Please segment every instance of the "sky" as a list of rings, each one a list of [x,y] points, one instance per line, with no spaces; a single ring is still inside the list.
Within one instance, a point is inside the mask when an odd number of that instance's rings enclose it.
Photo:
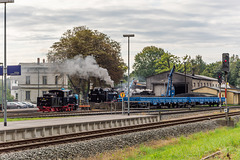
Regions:
[[[42,59],[45,58],[53,43],[59,41],[60,37],[69,29],[80,26],[85,26],[92,30],[97,30],[108,35],[112,39],[121,44],[121,54],[126,64],[128,59],[127,38],[122,34],[133,34],[136,36],[130,39],[130,67],[134,62],[134,56],[147,46],[155,46],[163,49],[177,56],[182,57],[187,54],[193,58],[197,55],[201,55],[205,62],[210,63],[220,61],[223,53],[239,55],[240,36],[240,1],[234,0],[218,0],[216,1],[210,0],[120,0],[45,0],[15,0],[15,2],[7,4],[7,65],[15,65],[21,63],[36,62],[38,57]],[[3,16],[4,4],[0,4],[0,62],[3,62]]]

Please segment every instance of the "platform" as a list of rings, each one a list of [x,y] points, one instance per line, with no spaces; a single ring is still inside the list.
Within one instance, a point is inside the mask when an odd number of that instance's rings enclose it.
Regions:
[[[151,122],[159,122],[159,116],[139,115],[117,115],[113,114],[111,115],[85,116],[76,117],[58,118],[47,119],[37,120],[31,120],[21,121],[7,122],[7,126],[4,126],[4,122],[0,122],[0,142],[12,141],[19,140],[30,139],[44,137],[59,135],[72,133],[76,133],[94,130],[97,130],[111,128],[125,126],[129,126],[139,124],[143,124]]]

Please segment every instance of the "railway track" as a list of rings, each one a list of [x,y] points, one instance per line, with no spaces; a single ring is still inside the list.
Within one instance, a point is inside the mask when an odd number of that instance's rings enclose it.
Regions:
[[[23,110],[17,111],[18,110],[14,111],[11,111],[7,113],[7,117],[10,118],[38,118],[57,117],[61,117],[80,116],[85,116],[98,115],[117,114],[122,114],[122,111],[88,111],[88,110],[68,112],[46,112],[48,113],[37,112],[37,110],[28,111],[24,112]],[[169,109],[149,110],[131,110],[130,113],[133,114],[139,114],[143,113],[150,114],[159,114],[160,111],[162,115],[177,114],[189,113],[198,112],[210,111],[219,110],[219,107],[209,107],[207,108],[181,108]],[[3,118],[3,113],[0,112],[0,118]],[[238,108],[236,107],[231,107],[234,108]]]
[[[36,148],[52,145],[81,141],[99,138],[112,136],[117,135],[142,131],[153,129],[166,127],[178,125],[182,124],[193,123],[202,121],[207,120],[216,119],[225,117],[225,113],[221,114],[217,114],[205,116],[201,116],[188,118],[184,118],[180,119],[165,121],[158,122],[145,124],[140,125],[123,127],[108,129],[97,130],[85,132],[76,133],[72,134],[55,136],[49,137],[40,138],[25,140],[8,142],[0,143],[0,153],[3,153],[17,151]],[[228,116],[233,116],[240,115],[240,112],[231,112]]]

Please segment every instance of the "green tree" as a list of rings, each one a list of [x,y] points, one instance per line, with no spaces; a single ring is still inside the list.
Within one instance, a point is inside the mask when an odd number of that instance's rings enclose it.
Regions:
[[[59,41],[54,43],[51,47],[51,49],[48,53],[48,60],[56,62],[63,62],[67,59],[72,59],[76,56],[80,55],[83,57],[89,56],[93,56],[100,67],[107,69],[108,72],[112,80],[117,83],[122,79],[124,71],[127,70],[123,60],[120,56],[120,44],[117,42],[111,39],[107,35],[96,30],[91,30],[84,26],[79,26],[81,27],[76,27],[71,30],[67,30],[62,36]],[[89,79],[83,79],[76,76],[71,76],[70,78],[73,86],[75,86],[76,92],[79,92],[79,88],[85,96],[88,92],[90,83],[93,83],[93,86],[97,86],[100,85],[104,86],[106,84],[99,79],[92,77]]]
[[[228,74],[228,82],[232,85],[238,87],[240,87],[240,60],[238,56],[239,55],[235,55],[233,54],[230,58],[230,72]]]
[[[191,64],[192,62],[192,67],[194,71],[194,73],[199,75],[204,71],[206,67],[206,63],[203,61],[202,56],[198,55],[197,55],[195,59],[192,59]]]
[[[144,47],[142,51],[135,56],[135,62],[133,66],[134,71],[134,75],[143,80],[145,80],[146,77],[153,75],[156,73],[156,61],[161,58],[161,56],[165,53],[163,49],[162,48],[158,48],[154,46],[146,46],[148,47]]]
[[[182,70],[183,66],[183,65],[180,60],[180,58],[167,52],[163,54],[160,59],[156,60],[156,73],[160,73],[171,70],[175,64],[175,71],[177,71]]]
[[[219,61],[218,62],[210,63],[211,64],[206,64],[206,66],[204,70],[201,74],[202,75],[209,76],[207,77],[217,78],[218,74],[218,72],[221,72],[222,63]]]

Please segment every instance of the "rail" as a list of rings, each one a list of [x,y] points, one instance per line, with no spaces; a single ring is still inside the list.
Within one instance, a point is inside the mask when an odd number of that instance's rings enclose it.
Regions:
[[[221,114],[217,114],[213,115],[202,116],[187,118],[165,121],[158,122],[139,125],[124,127],[120,127],[116,128],[99,130],[69,134],[65,135],[48,137],[17,141],[0,143],[0,153],[10,152],[29,149],[42,147],[44,146],[53,145],[72,142],[88,140],[93,139],[118,135],[135,132],[143,131],[153,129],[166,127],[173,126],[181,124],[193,123],[208,120],[221,118],[225,117],[225,113]],[[240,115],[240,112],[231,112],[228,116],[233,116]]]

